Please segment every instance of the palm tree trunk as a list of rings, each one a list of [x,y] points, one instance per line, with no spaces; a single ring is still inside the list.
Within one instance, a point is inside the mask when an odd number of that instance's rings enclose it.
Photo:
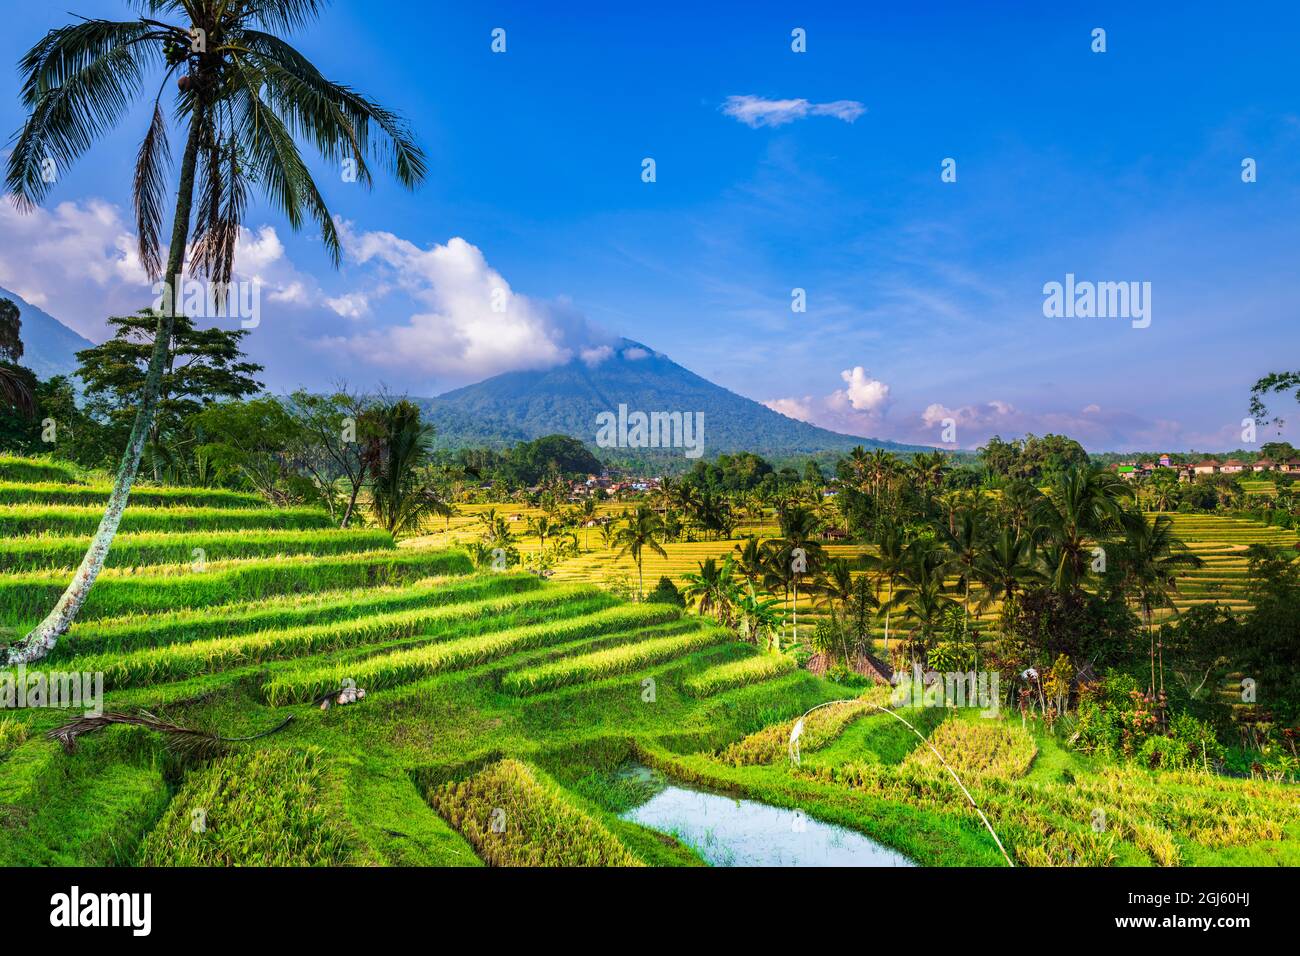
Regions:
[[[890,616],[892,611],[892,598],[894,587],[894,583],[891,577],[889,587],[888,598],[886,608],[885,636],[884,651],[886,664],[889,658]]]
[[[169,308],[160,311],[155,332],[155,341],[140,402],[127,445],[123,453],[112,491],[99,527],[77,571],[51,612],[20,642],[9,648],[6,661],[9,665],[32,663],[46,656],[71,626],[101,571],[118,528],[140,463],[143,447],[152,427],[168,356],[175,317],[180,307],[181,293],[175,282],[182,269],[189,229],[202,111],[193,114],[181,167],[174,221],[164,282],[171,291]]]

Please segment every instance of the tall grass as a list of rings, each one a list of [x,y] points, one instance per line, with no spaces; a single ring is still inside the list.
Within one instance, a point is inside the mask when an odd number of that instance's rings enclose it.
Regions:
[[[196,641],[134,651],[122,655],[110,653],[72,657],[67,666],[79,672],[103,672],[106,688],[121,688],[179,679],[237,666],[419,636],[432,640],[501,626],[511,612],[528,612],[540,616],[609,604],[613,598],[589,586],[573,586],[438,608],[418,608],[333,623],[261,631],[250,635]]]
[[[344,679],[354,679],[358,686],[371,690],[401,685],[441,673],[478,665],[522,651],[663,623],[678,618],[677,608],[665,605],[624,605],[561,621],[550,621],[525,627],[443,642],[376,656],[356,663],[326,665],[303,671],[293,671],[276,677],[262,687],[264,698],[274,706],[310,700],[319,694],[339,686]],[[564,609],[572,609],[571,601]]]
[[[413,608],[427,608],[478,601],[538,590],[543,584],[536,576],[524,574],[505,574],[454,578],[439,578],[399,587],[354,589],[348,591],[274,597],[255,604],[233,604],[159,614],[141,614],[74,625],[70,640],[61,646],[78,653],[118,652],[314,624],[322,624]]]
[[[31,459],[4,455],[0,455],[0,481],[11,482],[62,482],[77,483],[81,480],[75,467],[67,463],[46,459]]]
[[[169,532],[218,532],[244,529],[299,530],[331,528],[333,523],[326,511],[315,508],[234,508],[178,506],[165,508],[131,507],[124,513],[120,527],[121,533]],[[39,534],[65,536],[94,534],[103,515],[103,506],[18,504],[0,506],[0,535],[15,537]]]
[[[79,620],[253,601],[277,595],[318,593],[327,590],[374,585],[397,585],[436,575],[469,574],[474,566],[464,551],[389,549],[320,557],[308,553],[289,557],[261,558],[211,566],[205,571],[196,571],[190,563],[178,566],[149,568],[144,574],[125,569],[109,569],[99,577],[79,615]],[[0,620],[33,621],[44,615],[62,593],[67,583],[67,572],[42,571],[0,576]]]
[[[787,673],[797,668],[797,662],[790,656],[783,654],[759,654],[712,667],[687,679],[683,684],[683,690],[693,697],[707,697],[734,688],[765,681]]]
[[[502,678],[501,689],[507,693],[523,695],[591,681],[627,672],[648,665],[676,658],[727,639],[727,632],[702,625],[700,630],[688,634],[638,641],[509,673]]]
[[[389,532],[377,530],[286,531],[274,530],[245,530],[205,532],[120,534],[115,539],[106,561],[108,567],[128,567],[155,564],[192,562],[201,558],[206,562],[252,557],[309,553],[316,555],[351,553],[393,545]],[[0,573],[60,568],[72,569],[79,562],[90,542],[89,537],[57,537],[0,540]]]
[[[1037,747],[1030,735],[1016,726],[994,719],[961,720],[953,718],[943,722],[929,736],[929,742],[958,773],[963,779],[993,777],[1008,779],[1020,777],[1027,773],[1037,753]],[[940,767],[940,762],[928,745],[920,744],[904,761],[905,766]]]
[[[246,508],[267,507],[266,503],[258,494],[221,489],[162,486],[157,487],[133,486],[129,499],[131,506],[164,507],[184,506],[218,508]],[[62,482],[22,482],[0,481],[0,504],[97,505],[102,508],[111,493],[111,485],[107,483],[72,485]]]
[[[873,710],[873,704],[883,706],[888,700],[888,689],[872,688],[859,698],[832,704],[816,710],[804,717],[804,727],[800,739],[800,752],[810,752],[821,748],[838,738],[849,724]],[[735,767],[772,763],[787,758],[790,735],[798,718],[770,725],[727,746],[717,757],[722,762]]]
[[[465,781],[448,783],[428,790],[429,803],[467,840],[483,860],[493,866],[637,866],[642,865],[604,826],[568,803],[554,783],[542,779],[539,772],[518,760],[506,759],[493,763]]]
[[[233,753],[190,775],[140,849],[139,864],[147,866],[334,866],[347,863],[351,856],[345,831],[330,819],[320,794],[326,783],[324,764],[318,752],[277,749]]]

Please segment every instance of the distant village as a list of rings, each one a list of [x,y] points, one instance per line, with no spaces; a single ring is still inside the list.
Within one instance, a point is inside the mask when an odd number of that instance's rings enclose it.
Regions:
[[[1277,472],[1296,475],[1300,475],[1300,459],[1293,458],[1286,461],[1277,461],[1264,457],[1248,462],[1233,458],[1220,461],[1214,458],[1208,458],[1192,463],[1175,462],[1170,455],[1166,454],[1154,459],[1125,461],[1113,464],[1109,468],[1126,480],[1152,476],[1162,468],[1176,472],[1179,481],[1190,481],[1199,476],[1222,474],[1244,474],[1260,472]]]

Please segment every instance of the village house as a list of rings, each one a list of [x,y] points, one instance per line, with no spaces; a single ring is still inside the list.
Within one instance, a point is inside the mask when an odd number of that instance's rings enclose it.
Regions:
[[[1159,456],[1158,465],[1165,468],[1172,467],[1173,465],[1171,456],[1167,454],[1163,454]]]
[[[1279,468],[1284,472],[1290,474],[1300,474],[1300,459],[1291,459]]]
[[[1275,466],[1274,462],[1270,459],[1265,457],[1256,460],[1253,464],[1252,469],[1256,472],[1264,472],[1274,470]]]
[[[1242,461],[1235,459],[1228,459],[1219,468],[1220,473],[1229,474],[1242,472],[1247,466]]]
[[[1218,473],[1220,465],[1215,459],[1206,459],[1191,466],[1192,470],[1195,475],[1210,475]]]

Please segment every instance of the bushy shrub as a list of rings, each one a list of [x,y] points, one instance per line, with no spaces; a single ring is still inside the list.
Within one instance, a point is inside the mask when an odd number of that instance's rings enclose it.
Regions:
[[[655,588],[647,594],[645,599],[647,603],[656,603],[669,604],[681,608],[685,608],[685,600],[676,586],[668,576],[661,576]]]

